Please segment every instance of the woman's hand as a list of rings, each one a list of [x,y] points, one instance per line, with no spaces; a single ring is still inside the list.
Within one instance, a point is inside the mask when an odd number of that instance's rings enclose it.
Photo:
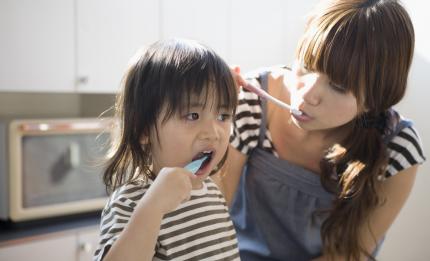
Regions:
[[[229,68],[237,85],[237,91],[239,91],[241,86],[247,85],[245,80],[242,76],[240,71],[240,67],[238,66],[233,66]]]

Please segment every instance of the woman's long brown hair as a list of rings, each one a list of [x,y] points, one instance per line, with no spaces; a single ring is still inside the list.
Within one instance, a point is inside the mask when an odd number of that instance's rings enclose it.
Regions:
[[[366,116],[377,116],[386,111],[401,100],[405,93],[408,75],[414,48],[414,32],[412,23],[405,9],[395,0],[339,0],[328,2],[321,6],[310,16],[306,31],[298,46],[297,57],[309,69],[327,74],[330,80],[354,94],[359,104],[359,111],[366,112]],[[378,177],[384,176],[388,160],[382,132],[375,128],[363,128],[361,123],[362,115],[358,115],[355,119],[348,123],[351,131],[343,141],[330,147],[321,163],[321,180],[326,189],[336,194],[336,198],[322,227],[323,253],[331,257],[341,255],[347,260],[359,260],[364,256],[374,260],[371,254],[365,249],[361,234],[365,231],[369,232],[369,217],[372,211],[384,201],[381,191],[381,182]],[[332,179],[334,171],[338,177],[336,181]],[[380,239],[374,237],[375,243]]]

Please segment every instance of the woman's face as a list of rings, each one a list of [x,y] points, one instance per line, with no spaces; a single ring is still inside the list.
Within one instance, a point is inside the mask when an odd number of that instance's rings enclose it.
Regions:
[[[331,82],[327,75],[317,72],[308,71],[297,63],[293,67],[293,81],[287,85],[289,89],[291,102],[292,107],[300,109],[304,113],[300,116],[292,115],[292,119],[295,124],[301,128],[307,130],[329,130],[343,125],[355,118],[359,111],[356,97],[350,92],[345,92],[344,89]]]

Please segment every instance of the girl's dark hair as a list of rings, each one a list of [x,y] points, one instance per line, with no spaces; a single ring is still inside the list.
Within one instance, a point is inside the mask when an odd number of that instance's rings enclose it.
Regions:
[[[153,176],[151,169],[151,141],[142,142],[142,138],[150,136],[150,132],[156,130],[157,119],[162,116],[164,121],[190,107],[190,100],[193,95],[204,99],[206,105],[218,108],[225,107],[235,111],[237,100],[236,86],[228,65],[211,49],[191,40],[172,39],[154,43],[146,50],[137,54],[136,59],[129,69],[125,76],[122,91],[118,94],[115,109],[118,122],[117,138],[114,142],[104,175],[104,181],[108,189],[113,190],[124,184],[141,178],[145,180]],[[213,101],[207,97],[216,97]]]
[[[327,74],[331,81],[353,93],[358,100],[360,114],[348,124],[352,130],[342,142],[331,147],[321,162],[321,183],[330,191],[337,195],[332,208],[322,227],[323,252],[331,257],[341,254],[348,260],[359,260],[361,255],[374,259],[366,250],[362,241],[361,233],[370,227],[368,218],[373,210],[385,200],[381,196],[379,176],[384,176],[388,160],[382,132],[376,128],[363,128],[362,118],[378,117],[402,99],[405,93],[408,74],[414,51],[414,32],[412,23],[405,9],[395,0],[335,0],[322,5],[310,16],[306,31],[297,49],[297,58],[310,69]],[[332,173],[338,173],[338,180],[333,185]]]

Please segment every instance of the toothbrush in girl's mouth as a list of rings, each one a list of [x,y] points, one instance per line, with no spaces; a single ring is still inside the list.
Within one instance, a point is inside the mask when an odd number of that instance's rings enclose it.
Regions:
[[[294,115],[302,115],[302,113],[300,110],[292,108],[290,105],[284,102],[283,102],[276,98],[272,96],[265,91],[260,88],[258,88],[249,83],[248,83],[242,87],[258,95],[259,97],[264,98],[272,102],[281,107],[291,111]]]
[[[201,158],[193,161],[185,166],[184,168],[188,170],[194,174],[198,171],[203,163],[208,157],[209,156],[205,156]]]

